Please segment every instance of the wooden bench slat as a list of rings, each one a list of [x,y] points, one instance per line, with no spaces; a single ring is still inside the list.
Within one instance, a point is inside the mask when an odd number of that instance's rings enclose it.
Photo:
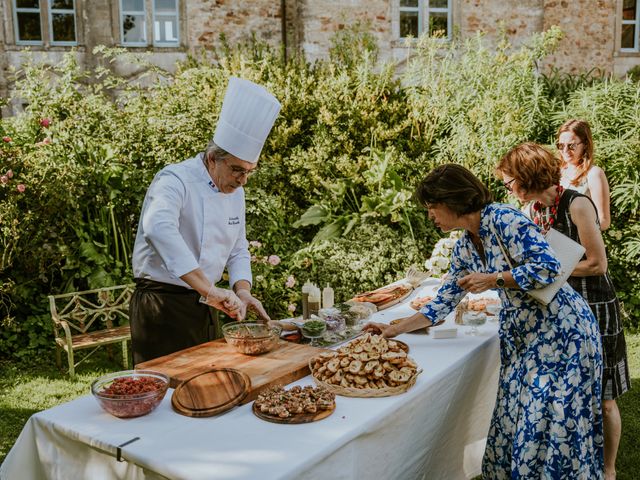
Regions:
[[[130,339],[130,326],[123,326],[110,329],[102,330],[90,333],[77,335],[72,336],[72,349],[80,349],[89,347],[100,344],[115,343]],[[60,339],[58,342],[61,346],[65,346],[64,339]]]

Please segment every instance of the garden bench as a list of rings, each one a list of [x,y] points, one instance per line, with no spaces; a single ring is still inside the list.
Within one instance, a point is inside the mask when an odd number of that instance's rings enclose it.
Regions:
[[[75,368],[96,351],[100,346],[121,343],[123,367],[129,368],[127,341],[131,338],[128,312],[130,298],[134,288],[134,284],[129,284],[90,290],[48,296],[51,316],[53,323],[56,346],[56,357],[57,365],[61,367],[61,350],[67,353],[70,377],[75,378]],[[78,362],[74,364],[74,351],[94,347],[91,351]],[[124,321],[127,325],[122,325],[116,320]]]

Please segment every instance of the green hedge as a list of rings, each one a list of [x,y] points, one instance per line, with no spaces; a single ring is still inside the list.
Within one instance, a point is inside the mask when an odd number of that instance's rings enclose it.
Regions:
[[[61,64],[49,68],[30,61],[17,78],[17,97],[28,104],[23,114],[0,121],[0,176],[0,313],[2,320],[0,355],[29,355],[52,344],[45,295],[121,283],[131,280],[130,255],[142,199],[154,174],[165,165],[183,160],[202,150],[213,133],[228,77],[236,74],[263,84],[282,101],[282,112],[264,148],[259,172],[247,187],[248,235],[255,259],[256,291],[274,317],[287,316],[291,305],[299,301],[299,287],[306,279],[336,287],[339,300],[398,278],[410,264],[424,262],[439,234],[411,200],[414,184],[437,164],[453,161],[469,167],[491,186],[498,199],[506,198],[493,174],[493,167],[505,150],[526,139],[552,145],[556,128],[569,116],[583,117],[593,123],[598,162],[610,178],[614,211],[612,227],[605,235],[611,257],[611,272],[629,313],[628,327],[640,324],[638,270],[640,254],[638,210],[640,199],[638,84],[610,79],[575,83],[575,88],[551,91],[554,83],[537,73],[536,63],[554,48],[561,33],[555,29],[531,39],[527,46],[515,50],[504,42],[496,51],[486,48],[481,38],[446,44],[423,37],[416,43],[403,73],[378,63],[370,35],[346,30],[335,38],[330,59],[312,64],[299,57],[284,63],[279,52],[259,43],[223,48],[216,62],[191,58],[172,74],[150,67],[148,79],[154,88],[131,84],[105,68],[83,73],[70,53]],[[97,49],[105,65],[116,60],[146,64],[146,59],[120,50]],[[275,266],[265,260],[274,254],[282,261]]]

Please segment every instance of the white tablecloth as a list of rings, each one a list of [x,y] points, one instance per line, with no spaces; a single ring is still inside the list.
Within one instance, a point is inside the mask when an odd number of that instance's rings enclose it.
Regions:
[[[164,478],[196,480],[201,479],[395,479],[466,479],[478,475],[496,392],[499,363],[497,324],[489,323],[480,328],[483,335],[475,337],[464,334],[465,327],[459,328],[457,338],[437,339],[421,334],[406,334],[398,337],[411,347],[410,354],[424,370],[413,387],[404,394],[392,397],[367,399],[338,397],[336,411],[324,420],[310,424],[286,425],[265,422],[254,416],[249,403],[212,418],[188,418],[175,413],[170,406],[171,389],[157,409],[147,416],[126,420],[113,417],[101,410],[96,401],[89,395],[36,414],[30,418],[0,469],[0,479],[55,479]],[[375,320],[385,322],[414,313],[407,304],[420,290],[402,304],[377,314]],[[116,447],[136,437],[140,438],[121,449],[122,462],[116,460]],[[311,377],[306,377],[295,384],[312,384]],[[455,327],[451,317],[443,327]]]

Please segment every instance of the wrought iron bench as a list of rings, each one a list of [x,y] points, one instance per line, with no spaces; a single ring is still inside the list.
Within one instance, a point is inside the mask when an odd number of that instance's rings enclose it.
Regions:
[[[51,316],[53,323],[56,346],[56,359],[58,366],[61,366],[61,354],[63,350],[67,353],[70,377],[75,379],[75,368],[83,362],[101,346],[117,343],[121,343],[122,351],[122,363],[125,368],[129,368],[127,341],[131,339],[128,312],[130,298],[134,288],[134,284],[128,284],[111,287],[48,296]],[[74,351],[93,347],[93,350],[76,363],[74,363]],[[124,321],[127,325],[121,325],[116,320]]]

